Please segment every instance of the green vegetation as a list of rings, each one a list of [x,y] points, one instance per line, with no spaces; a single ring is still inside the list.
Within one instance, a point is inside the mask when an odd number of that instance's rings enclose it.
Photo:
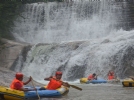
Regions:
[[[19,0],[17,1],[22,1],[23,5],[25,3],[29,3],[42,2],[52,2],[56,1],[61,2],[66,0]],[[17,0],[13,0],[15,1]]]
[[[20,2],[16,2],[13,0],[4,0],[0,1],[0,37],[5,38],[11,39],[12,37],[11,33],[10,35],[10,30],[12,29],[13,21],[15,17],[15,15],[17,15],[16,9],[20,6],[21,3]]]

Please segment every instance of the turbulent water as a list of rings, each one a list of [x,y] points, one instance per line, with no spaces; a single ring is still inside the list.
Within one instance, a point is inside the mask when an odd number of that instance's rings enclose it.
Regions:
[[[76,41],[83,40],[96,39],[100,38],[105,37],[111,34],[113,35],[114,34],[118,35],[118,32],[115,32],[122,28],[125,29],[130,30],[134,21],[133,19],[133,15],[131,9],[134,6],[130,5],[131,2],[127,3],[122,1],[120,2],[112,0],[98,0],[94,1],[90,0],[76,0],[73,2],[65,3],[59,2],[60,3],[55,2],[45,3],[39,3],[27,4],[23,7],[21,8],[22,10],[22,17],[18,18],[15,23],[15,27],[13,31],[13,34],[16,39],[16,40],[31,43],[33,44],[38,43],[60,43],[66,41]]]
[[[80,91],[72,88],[70,88],[70,92],[65,96],[64,96],[61,98],[43,98],[40,100],[133,100],[134,96],[133,95],[134,90],[133,87],[122,87],[122,85],[118,84],[115,85],[111,84],[103,84],[97,85],[93,84],[95,85],[90,84],[80,85],[77,84],[77,86],[81,87],[84,90]]]
[[[35,80],[40,82],[44,82],[43,78],[54,74],[58,70],[63,71],[63,80],[70,81],[76,81],[82,77],[87,77],[91,73],[95,72],[101,77],[106,79],[107,72],[111,69],[115,71],[116,75],[120,78],[124,78],[130,75],[134,74],[133,69],[134,71],[134,31],[133,29],[134,21],[132,12],[134,12],[133,5],[134,5],[133,1],[125,2],[125,0],[120,1],[108,0],[100,0],[96,1],[84,0],[76,0],[73,2],[59,2],[39,3],[27,4],[22,7],[21,6],[22,16],[16,19],[14,28],[12,32],[17,41],[20,41],[30,43],[34,45],[28,53],[25,60],[22,63],[23,55],[21,55],[17,64],[15,68],[16,71],[20,71],[20,67],[23,66],[22,72],[29,76],[33,76]]]

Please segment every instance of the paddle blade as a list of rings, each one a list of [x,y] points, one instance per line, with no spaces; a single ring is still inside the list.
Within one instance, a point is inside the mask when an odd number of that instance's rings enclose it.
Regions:
[[[71,87],[76,89],[82,91],[82,88],[78,87],[74,85],[70,85]]]

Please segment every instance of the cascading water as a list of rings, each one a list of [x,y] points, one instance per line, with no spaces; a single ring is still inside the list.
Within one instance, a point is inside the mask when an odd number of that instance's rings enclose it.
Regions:
[[[126,73],[130,72],[134,74],[131,70],[134,69],[134,52],[133,54],[134,46],[133,44],[134,40],[134,31],[130,30],[132,26],[132,20],[128,22],[128,16],[122,14],[126,14],[128,10],[128,2],[119,2],[108,0],[89,1],[87,0],[81,1],[75,0],[77,1],[67,3],[65,2],[35,3],[31,4],[27,4],[21,9],[23,10],[22,14],[24,18],[17,18],[15,22],[15,26],[13,32],[12,32],[17,41],[27,42],[33,44],[35,44],[28,53],[26,61],[23,64],[23,73],[29,76],[32,75],[36,80],[40,81],[44,78],[54,74],[56,70],[60,70],[64,72],[63,77],[64,80],[69,80],[73,81],[82,77],[87,77],[91,73],[95,72],[102,77],[106,77],[107,72],[112,69],[116,72],[118,77],[125,77]],[[15,67],[19,67],[18,63]],[[125,6],[126,10],[122,9]],[[124,29],[128,30],[130,31],[124,31]]]
[[[119,9],[121,8],[114,9],[114,5],[112,6],[108,6],[108,2],[102,1],[91,2],[87,1],[86,1],[81,2],[63,3],[58,3],[54,2],[50,3],[40,3],[28,4],[23,7],[24,13],[23,11],[22,16],[25,18],[18,18],[16,22],[15,21],[15,26],[16,26],[13,32],[14,35],[17,40],[32,43],[49,43],[53,42],[55,43],[59,43],[63,41],[70,41],[81,40],[104,37],[110,34],[111,34],[111,30],[115,30],[115,26],[117,17],[121,17],[120,11]]]

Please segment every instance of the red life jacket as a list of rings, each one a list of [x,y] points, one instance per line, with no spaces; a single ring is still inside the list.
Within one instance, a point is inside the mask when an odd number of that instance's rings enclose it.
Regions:
[[[90,80],[94,79],[93,75],[91,73],[88,77],[88,80]]]
[[[108,76],[108,80],[111,80],[115,78],[114,73],[109,73]]]
[[[62,84],[63,83],[54,79],[51,79],[48,85],[47,84],[47,89],[50,90],[56,90],[56,89],[61,87]]]
[[[23,82],[15,78],[12,82],[10,86],[11,89],[15,89],[18,90],[17,86],[16,88],[15,86],[15,83],[20,83],[21,87],[20,88],[23,87],[24,83],[23,85]]]

